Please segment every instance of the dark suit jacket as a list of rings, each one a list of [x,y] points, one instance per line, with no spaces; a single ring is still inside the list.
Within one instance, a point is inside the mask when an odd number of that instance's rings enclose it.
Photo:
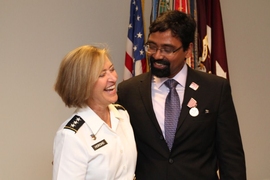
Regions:
[[[231,94],[231,89],[227,80],[214,75],[210,75],[206,73],[193,70],[189,67],[183,102],[173,146],[170,152],[165,141],[158,123],[152,106],[151,93],[151,73],[146,73],[122,82],[118,86],[118,103],[122,104],[129,112],[131,123],[133,127],[138,151],[138,157],[136,171],[137,180],[218,180],[216,171],[219,168],[221,179],[229,180],[242,180],[246,179],[245,159],[240,135],[238,122]],[[192,97],[197,101],[197,107],[199,111],[199,115],[193,118],[189,113],[190,108],[186,105]],[[200,87],[196,90],[189,87],[193,81]]]

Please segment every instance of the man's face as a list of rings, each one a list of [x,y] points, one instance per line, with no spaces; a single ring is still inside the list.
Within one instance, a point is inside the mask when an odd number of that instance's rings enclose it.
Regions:
[[[148,49],[158,48],[158,50],[154,53],[147,53],[150,59],[151,66],[151,70],[152,74],[158,77],[169,77],[169,78],[173,77],[181,70],[185,63],[185,59],[188,58],[192,51],[192,44],[190,44],[189,48],[185,51],[183,51],[183,49],[181,41],[177,38],[172,36],[171,31],[172,30],[168,30],[164,32],[156,32],[149,35],[148,42],[150,48]]]

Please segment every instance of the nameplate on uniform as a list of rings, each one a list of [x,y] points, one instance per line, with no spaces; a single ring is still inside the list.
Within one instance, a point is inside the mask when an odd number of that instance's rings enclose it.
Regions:
[[[103,140],[93,145],[92,146],[93,149],[96,150],[106,145],[107,143],[105,139],[103,139]]]

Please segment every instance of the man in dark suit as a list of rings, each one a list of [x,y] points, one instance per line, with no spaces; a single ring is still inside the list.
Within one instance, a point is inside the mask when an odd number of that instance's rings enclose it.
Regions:
[[[237,117],[232,98],[230,85],[227,80],[217,76],[193,70],[186,65],[186,58],[190,57],[193,48],[194,36],[196,25],[194,19],[184,13],[177,11],[168,11],[156,19],[150,26],[148,40],[146,44],[146,51],[151,63],[151,72],[143,74],[122,82],[118,86],[118,102],[124,106],[129,113],[134,132],[137,145],[138,155],[136,171],[137,180],[218,180],[217,170],[221,179],[229,180],[246,180],[246,174],[245,161]],[[167,86],[166,81],[172,79],[177,82],[175,95],[170,101],[177,99],[176,103],[179,109],[177,112],[171,112],[167,114],[169,104],[166,99],[172,91]],[[168,117],[173,116],[176,121],[173,137],[166,135],[171,131],[166,126]],[[171,105],[169,109],[173,109],[176,107]]]

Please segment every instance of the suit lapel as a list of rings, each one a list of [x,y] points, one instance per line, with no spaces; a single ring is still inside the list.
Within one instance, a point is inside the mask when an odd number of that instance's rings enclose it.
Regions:
[[[148,114],[149,118],[152,122],[157,131],[162,134],[162,132],[159,125],[155,114],[153,108],[151,96],[151,86],[152,76],[150,72],[147,72],[140,80],[140,84],[139,89],[141,100]],[[197,99],[196,98],[196,94],[197,96],[196,90],[193,89],[189,87],[191,83],[195,83],[199,85],[200,78],[197,76],[196,71],[188,67],[188,71],[186,84],[185,89],[183,102],[181,111],[177,127],[177,131],[178,131],[189,113],[190,108],[187,105],[191,98]]]
[[[189,113],[190,108],[187,105],[191,98],[197,99],[196,98],[196,90],[190,87],[191,83],[195,83],[199,85],[199,82],[200,80],[196,74],[195,70],[192,69],[188,67],[188,71],[186,83],[184,95],[184,97],[183,101],[180,115],[178,123],[177,130],[179,130],[179,129],[185,120],[187,116]]]
[[[147,75],[145,76],[141,76],[144,77],[140,80],[141,84],[139,87],[139,91],[140,93],[141,99],[148,114],[150,120],[151,120],[158,132],[162,134],[162,132],[157,120],[155,113],[153,109],[153,106],[151,96],[151,86],[152,76],[150,72],[149,72],[145,74]]]

